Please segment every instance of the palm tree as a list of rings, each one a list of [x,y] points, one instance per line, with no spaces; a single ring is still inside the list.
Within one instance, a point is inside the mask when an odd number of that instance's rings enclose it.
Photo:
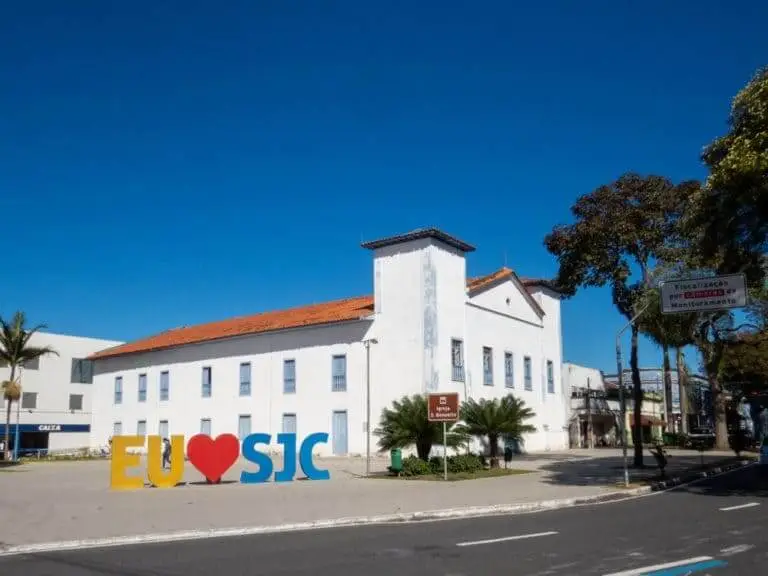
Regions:
[[[37,332],[47,327],[42,324],[29,329],[25,328],[26,318],[23,312],[17,311],[9,322],[0,317],[0,361],[10,367],[10,379],[2,384],[3,396],[6,403],[5,460],[9,460],[10,448],[10,426],[12,407],[12,403],[20,401],[21,393],[21,386],[17,376],[17,370],[26,363],[49,354],[59,355],[55,350],[48,346],[40,347],[30,346],[29,343],[32,336]]]
[[[432,446],[436,444],[443,444],[443,423],[429,421],[427,399],[422,395],[414,395],[410,397],[404,396],[398,401],[394,401],[391,408],[386,408],[381,412],[380,427],[375,430],[374,434],[380,437],[378,444],[381,450],[389,450],[397,448],[404,448],[415,445],[418,457],[423,460],[428,461]],[[449,433],[446,438],[448,447],[458,447],[465,441],[467,437],[454,433]]]
[[[484,399],[479,400],[469,399],[462,404],[461,413],[462,424],[460,431],[469,435],[488,439],[490,450],[491,467],[498,467],[498,440],[503,437],[510,440],[521,442],[524,434],[535,432],[535,427],[524,422],[535,416],[533,410],[525,406],[525,402],[509,394],[503,398],[490,400]]]
[[[676,349],[676,363],[680,401],[682,433],[687,433],[688,423],[688,399],[687,380],[683,352],[683,348],[694,344],[694,333],[698,320],[698,315],[693,313],[661,314],[661,295],[658,289],[648,289],[644,296],[647,307],[639,320],[640,330],[662,349],[666,404],[665,408],[667,425],[671,420],[671,372],[670,349]]]

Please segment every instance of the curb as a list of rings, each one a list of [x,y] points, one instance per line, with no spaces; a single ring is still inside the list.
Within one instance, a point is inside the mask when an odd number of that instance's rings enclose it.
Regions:
[[[650,489],[654,492],[658,492],[681,486],[682,485],[705,479],[754,464],[753,460],[742,460],[733,463],[715,467],[707,470],[696,472],[691,472],[682,476],[674,477],[670,479],[652,483]]]
[[[23,545],[0,546],[0,558],[10,556],[30,554],[157,543],[166,543],[207,539],[258,535],[322,529],[393,524],[495,516],[524,514],[620,500],[649,493],[652,487],[642,487],[633,489],[613,492],[598,495],[518,504],[471,507],[401,513],[362,517],[350,517],[277,525],[181,531],[107,538],[76,540]]]
[[[518,504],[482,506],[359,517],[350,517],[279,525],[180,531],[163,533],[42,543],[37,544],[0,546],[0,558],[12,556],[147,544],[156,544],[207,539],[272,534],[321,529],[406,523],[524,514],[576,507],[584,505],[616,502],[656,492],[661,492],[751,465],[752,461],[744,461],[698,473],[690,479],[686,480],[689,476],[679,477],[652,485],[627,490],[615,491],[597,495]]]

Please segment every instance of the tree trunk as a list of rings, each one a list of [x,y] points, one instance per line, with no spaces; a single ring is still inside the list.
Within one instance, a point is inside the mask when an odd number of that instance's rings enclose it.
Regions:
[[[639,370],[638,357],[638,335],[639,331],[637,327],[633,325],[631,335],[631,348],[630,363],[633,386],[633,427],[634,466],[641,469],[644,465],[643,458],[642,418],[641,418],[643,395]]]
[[[499,438],[498,435],[490,434],[488,436],[489,440],[490,460],[490,464],[491,468],[499,468],[498,455],[498,442]]]
[[[715,448],[719,450],[729,450],[729,445],[726,408],[726,400],[719,379],[719,369],[725,348],[725,342],[716,338],[712,343],[706,338],[707,333],[702,329],[698,343],[704,362],[703,362],[710,388],[712,404],[714,412],[715,426]]]
[[[666,430],[669,434],[672,430],[671,426],[673,418],[672,405],[672,386],[671,369],[669,351],[669,347],[664,343],[663,350],[664,389],[665,409],[665,416]]]
[[[10,397],[7,401],[6,418],[5,443],[5,460],[8,461],[10,460],[9,453],[10,455],[10,426],[12,403]]]
[[[708,378],[711,390],[715,421],[715,447],[719,450],[728,450],[729,448],[725,396],[722,391],[718,377],[714,374],[710,375],[708,373]]]
[[[425,461],[429,461],[429,455],[431,451],[432,444],[427,442],[421,442],[416,444],[418,458],[419,458]]]
[[[688,434],[689,428],[689,415],[688,390],[687,373],[682,350],[679,346],[676,350],[676,365],[677,369],[680,404],[681,420],[681,427],[680,432],[683,434]]]
[[[10,460],[10,430],[11,418],[12,402],[9,397],[7,401],[6,418],[5,441],[5,460],[8,461]],[[15,365],[11,365],[10,376],[10,382],[13,382],[15,377]]]

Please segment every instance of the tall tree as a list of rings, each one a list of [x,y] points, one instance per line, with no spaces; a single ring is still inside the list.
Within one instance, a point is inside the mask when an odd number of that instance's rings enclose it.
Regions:
[[[768,392],[768,331],[763,330],[758,332],[749,332],[741,334],[726,344],[724,351],[720,372],[724,385],[730,390],[740,395],[747,395],[753,393],[763,393]]]
[[[17,311],[9,322],[0,317],[0,361],[10,367],[10,379],[3,386],[3,394],[6,405],[5,454],[5,459],[9,460],[10,448],[10,430],[12,403],[20,401],[21,389],[17,373],[24,364],[48,354],[59,355],[54,349],[48,346],[38,347],[30,345],[30,340],[35,333],[46,328],[43,324],[30,328],[26,328],[26,318],[23,312]]]
[[[727,338],[733,328],[733,316],[727,311],[720,311],[701,315],[694,334],[694,341],[701,354],[703,367],[709,383],[715,419],[715,444],[717,449],[728,450],[727,410],[726,399],[723,393],[722,382],[720,378],[721,364],[724,354]]]
[[[601,186],[589,194],[579,197],[571,209],[575,223],[557,226],[545,239],[545,246],[558,260],[559,268],[557,282],[564,296],[573,296],[580,287],[599,287],[608,285],[612,286],[614,303],[626,320],[632,320],[639,311],[640,295],[651,286],[650,270],[655,260],[666,259],[671,227],[675,224],[670,199],[679,198],[679,189],[669,179],[659,176],[642,176],[629,172],[610,184]],[[631,364],[635,406],[642,406],[642,391],[637,356],[638,324],[634,321],[632,328]],[[643,465],[643,448],[641,442],[634,442],[634,462],[638,467]],[[640,409],[634,411],[634,431],[637,438],[642,438]]]
[[[733,99],[728,121],[729,129],[726,134],[718,138],[705,149],[702,157],[710,172],[704,187],[693,197],[686,219],[701,256],[712,268],[721,272],[745,272],[752,282],[760,281],[764,273],[762,258],[768,247],[768,66],[758,71],[753,78]]]

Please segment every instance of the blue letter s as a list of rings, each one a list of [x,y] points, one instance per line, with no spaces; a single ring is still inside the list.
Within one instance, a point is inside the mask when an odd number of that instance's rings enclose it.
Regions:
[[[319,470],[313,465],[312,450],[317,443],[328,443],[328,433],[314,433],[307,437],[301,445],[299,456],[300,466],[308,480],[328,480],[330,477],[328,470]]]
[[[260,452],[255,449],[256,444],[270,445],[271,435],[262,433],[254,433],[245,438],[242,445],[242,456],[247,460],[258,465],[259,469],[257,472],[248,472],[244,470],[241,472],[240,483],[262,483],[267,482],[272,474],[273,468],[273,464],[271,458],[266,454]]]

